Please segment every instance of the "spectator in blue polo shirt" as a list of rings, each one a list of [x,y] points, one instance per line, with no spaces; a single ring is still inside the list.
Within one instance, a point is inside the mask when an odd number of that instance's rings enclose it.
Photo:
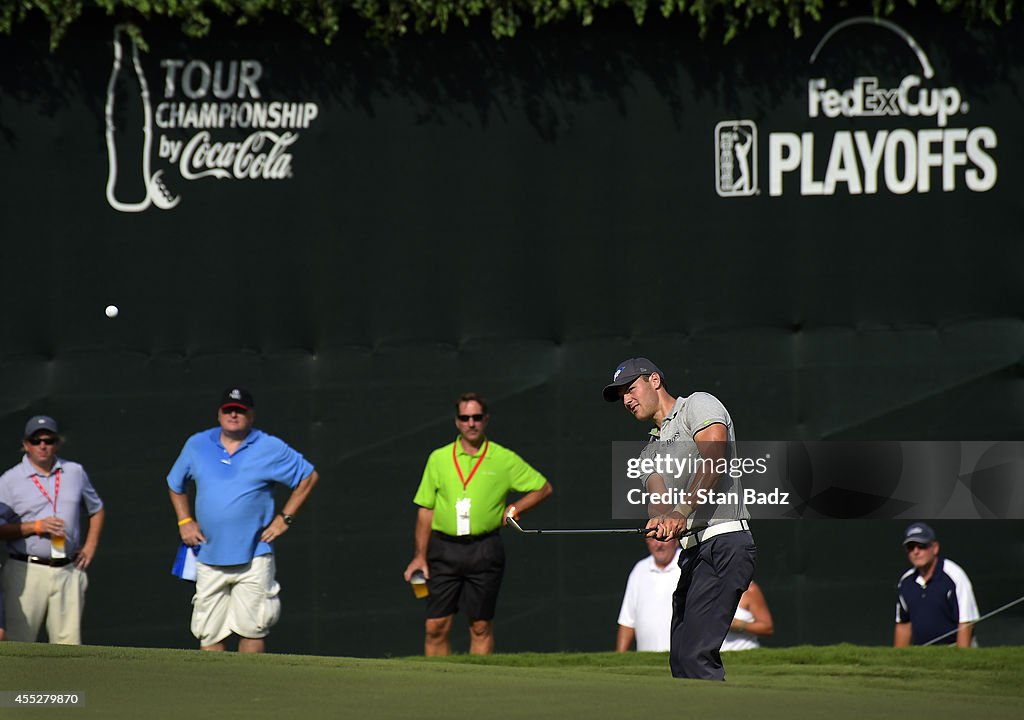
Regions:
[[[973,623],[978,620],[979,614],[971,582],[962,568],[950,560],[940,556],[940,547],[933,530],[926,523],[917,522],[907,527],[903,543],[913,567],[903,574],[898,584],[894,647],[930,644],[933,640],[937,644],[955,644],[960,647],[972,647]]]
[[[181,541],[199,550],[191,629],[203,650],[224,651],[228,636],[237,634],[239,652],[263,652],[270,627],[275,624],[281,611],[272,543],[287,531],[319,478],[311,463],[281,440],[254,428],[254,403],[249,391],[230,387],[223,395],[218,414],[219,426],[193,435],[186,442],[167,478],[171,502],[177,515]],[[276,482],[293,489],[280,511],[275,513],[273,491]],[[195,516],[190,510],[186,486],[191,479],[196,489]]]

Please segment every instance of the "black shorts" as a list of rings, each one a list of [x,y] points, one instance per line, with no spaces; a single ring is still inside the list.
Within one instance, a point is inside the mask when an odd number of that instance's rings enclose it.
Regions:
[[[427,618],[448,617],[461,609],[471,620],[490,620],[494,618],[496,604],[505,566],[505,555],[502,541],[498,531],[486,535],[455,537],[432,531],[428,547],[428,560],[430,575],[428,582]]]

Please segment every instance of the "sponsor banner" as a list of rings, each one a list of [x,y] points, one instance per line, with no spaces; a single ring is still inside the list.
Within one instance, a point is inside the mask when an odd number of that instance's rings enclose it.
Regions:
[[[728,446],[703,448],[704,456],[693,452],[693,445],[657,441],[612,443],[612,516],[617,519],[644,519],[684,504],[699,516],[720,517],[715,508],[745,509],[753,519],[1024,519],[1024,442],[926,442],[845,442],[747,441]],[[715,476],[714,483],[696,482],[704,476]],[[660,476],[664,483],[650,482],[653,474]]]
[[[157,57],[158,74],[144,69],[138,47],[121,25],[114,29],[112,65],[105,105],[105,135],[108,163],[106,198],[112,208],[121,212],[139,212],[152,208],[171,210],[182,202],[190,182],[211,180],[248,181],[281,181],[293,178],[295,146],[320,115],[320,105],[311,101],[267,97],[261,84],[266,69],[262,60],[249,58],[210,60],[192,57]]]
[[[764,143],[768,196],[792,195],[813,196],[893,194],[899,195],[962,191],[981,193],[993,189],[998,179],[998,133],[992,126],[970,123],[968,91],[938,80],[925,50],[905,29],[885,19],[858,17],[840,22],[825,33],[810,57],[808,76],[800,81],[805,89],[807,123],[815,129],[760,128]],[[896,35],[915,70],[898,78],[883,79],[866,67],[847,77],[823,76],[815,65],[830,50],[846,42],[844,29],[860,25],[872,26],[879,41]],[[716,193],[727,198],[760,195],[763,189],[758,184],[758,126],[753,120],[722,120],[714,128]]]

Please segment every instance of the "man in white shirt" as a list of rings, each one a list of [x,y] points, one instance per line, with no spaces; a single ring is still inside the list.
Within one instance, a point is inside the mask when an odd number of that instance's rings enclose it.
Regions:
[[[635,638],[637,651],[665,652],[669,650],[671,630],[672,606],[672,595],[678,583],[680,572],[678,565],[679,542],[675,540],[661,541],[648,537],[646,543],[650,555],[636,563],[629,576],[618,620],[616,652],[626,652],[630,650]]]
[[[630,574],[619,615],[616,652],[629,652],[635,640],[637,651],[664,652],[670,649],[672,609],[672,597],[679,575],[678,559],[680,550],[677,542],[646,538],[649,556],[637,562]],[[729,631],[721,647],[722,652],[760,648],[759,638],[773,635],[773,620],[763,593],[757,584],[752,581],[742,596]]]

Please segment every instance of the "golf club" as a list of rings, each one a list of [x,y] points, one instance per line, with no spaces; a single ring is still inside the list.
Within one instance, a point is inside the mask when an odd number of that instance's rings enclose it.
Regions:
[[[1016,605],[1024,601],[1024,595],[1002,606],[991,612],[986,614],[971,622],[972,625],[975,625]],[[928,646],[941,641],[957,633],[958,629],[954,628],[953,630],[936,637],[929,641],[922,644],[922,646]]]
[[[628,534],[645,536],[654,532],[655,528],[613,528],[561,529],[525,529],[509,514],[507,521],[516,531],[525,534]],[[685,532],[684,536],[699,532],[708,526],[703,526],[691,528]]]

